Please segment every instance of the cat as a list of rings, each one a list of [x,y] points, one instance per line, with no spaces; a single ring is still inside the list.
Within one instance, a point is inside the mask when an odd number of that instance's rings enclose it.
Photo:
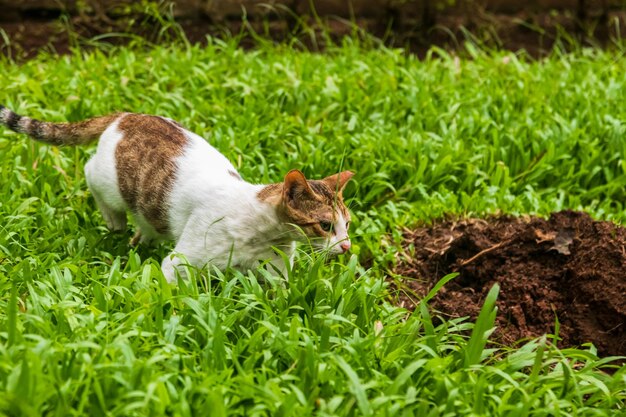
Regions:
[[[254,269],[267,260],[281,272],[286,270],[284,259],[275,248],[284,253],[292,265],[297,241],[310,241],[314,247],[332,254],[346,253],[352,245],[348,234],[351,216],[343,201],[343,190],[354,174],[346,170],[319,180],[308,180],[301,171],[294,169],[285,174],[283,182],[265,185],[246,182],[226,157],[201,137],[187,130],[170,118],[134,113],[117,113],[74,123],[58,123],[44,122],[21,116],[0,104],[0,123],[17,132],[26,134],[39,141],[54,145],[79,145],[98,140],[97,150],[84,167],[86,182],[108,228],[112,231],[126,230],[128,211],[132,212],[138,231],[131,241],[132,245],[171,238],[176,242],[173,252],[162,260],[161,269],[168,282],[176,282],[178,274],[185,278],[182,265],[186,262],[198,268],[211,264],[222,270],[230,266],[240,270]]]

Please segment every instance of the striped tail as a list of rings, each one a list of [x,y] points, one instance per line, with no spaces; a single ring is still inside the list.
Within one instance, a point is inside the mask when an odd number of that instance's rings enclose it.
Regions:
[[[120,114],[115,114],[98,117],[74,123],[59,123],[45,122],[19,115],[4,106],[0,105],[0,123],[6,126],[16,132],[26,134],[37,140],[54,145],[74,145],[85,144],[98,138],[102,133]]]

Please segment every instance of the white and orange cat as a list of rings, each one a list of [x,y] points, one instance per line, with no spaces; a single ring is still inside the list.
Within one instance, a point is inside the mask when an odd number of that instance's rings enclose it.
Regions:
[[[336,254],[348,251],[351,245],[348,233],[350,215],[343,201],[342,192],[352,173],[345,171],[320,180],[307,180],[301,171],[293,170],[287,173],[282,183],[259,185],[244,181],[230,162],[204,139],[167,118],[142,114],[122,113],[99,117],[75,123],[56,123],[44,122],[20,116],[0,104],[0,123],[17,132],[26,134],[37,140],[55,145],[79,145],[98,139],[97,151],[85,166],[86,182],[109,229],[114,231],[126,229],[126,211],[132,212],[138,229],[131,243],[146,242],[155,239],[173,239],[176,243],[173,253],[162,260],[162,270],[168,282],[174,282],[178,272],[182,274],[180,253],[192,266],[201,267],[211,264],[223,269],[230,266],[243,270],[252,268],[267,260],[284,271],[284,259],[275,252],[274,247],[285,253],[292,263],[296,241],[309,240],[315,246]]]

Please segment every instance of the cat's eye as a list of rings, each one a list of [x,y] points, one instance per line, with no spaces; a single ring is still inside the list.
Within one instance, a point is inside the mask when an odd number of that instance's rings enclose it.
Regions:
[[[323,231],[328,232],[330,232],[332,229],[332,223],[325,221],[320,221],[319,224]]]

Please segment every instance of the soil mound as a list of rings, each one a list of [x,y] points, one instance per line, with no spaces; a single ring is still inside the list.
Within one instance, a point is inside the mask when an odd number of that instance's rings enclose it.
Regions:
[[[394,272],[411,279],[401,282],[418,297],[423,297],[441,277],[452,272],[460,272],[459,276],[445,285],[430,303],[437,311],[453,317],[469,316],[476,318],[486,294],[494,283],[499,282],[501,289],[498,304],[497,329],[493,337],[499,342],[511,344],[520,339],[536,337],[546,333],[554,334],[557,317],[560,325],[558,345],[562,347],[592,342],[601,356],[626,355],[626,229],[609,222],[594,221],[585,213],[564,211],[552,214],[549,219],[525,217],[521,218],[505,217],[448,221],[406,232],[405,251]],[[416,302],[411,295],[402,295],[399,302],[406,307],[413,308]]]

